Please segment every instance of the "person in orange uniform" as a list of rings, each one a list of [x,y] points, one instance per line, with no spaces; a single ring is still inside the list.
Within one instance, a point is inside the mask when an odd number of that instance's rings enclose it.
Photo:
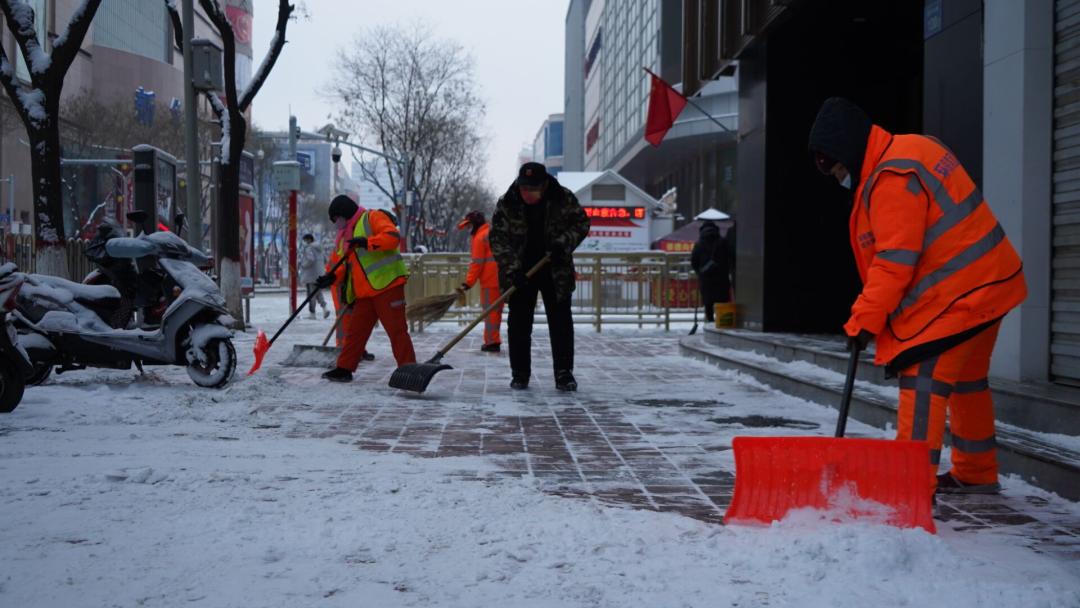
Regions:
[[[863,286],[845,326],[850,348],[862,348],[875,341],[877,365],[885,365],[888,377],[899,376],[900,388],[897,439],[927,440],[931,483],[942,493],[999,493],[993,407],[986,376],[1002,318],[1027,297],[1021,260],[974,183],[955,155],[942,142],[927,136],[893,134],[874,124],[858,106],[843,98],[830,98],[822,105],[810,133],[809,145],[816,167],[853,193],[849,235]],[[936,476],[948,411],[952,440],[952,470]]]
[[[481,306],[485,309],[501,295],[498,276],[498,268],[492,253],[488,236],[490,227],[482,211],[474,210],[468,213],[458,225],[460,231],[471,227],[471,261],[465,281],[457,289],[458,293],[463,294],[479,281],[481,289]],[[485,319],[482,352],[499,352],[501,348],[500,331],[503,307],[500,303]]]
[[[337,283],[339,303],[353,308],[342,320],[344,340],[335,368],[323,374],[323,378],[336,382],[351,382],[353,373],[364,355],[367,342],[378,321],[390,338],[392,350],[398,366],[416,362],[416,358],[406,322],[404,286],[408,276],[406,264],[399,250],[400,235],[395,222],[389,213],[377,210],[373,211],[362,209],[347,196],[339,195],[332,200],[329,209],[330,220],[340,227],[344,222],[344,230],[340,230],[331,259],[331,264],[345,256],[350,256],[335,274],[327,273],[318,278],[317,286],[326,288]]]

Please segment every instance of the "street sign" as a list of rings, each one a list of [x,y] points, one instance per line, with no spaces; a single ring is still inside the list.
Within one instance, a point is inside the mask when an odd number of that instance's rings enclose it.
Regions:
[[[276,161],[273,166],[273,174],[275,190],[280,191],[300,190],[300,163],[293,161]]]

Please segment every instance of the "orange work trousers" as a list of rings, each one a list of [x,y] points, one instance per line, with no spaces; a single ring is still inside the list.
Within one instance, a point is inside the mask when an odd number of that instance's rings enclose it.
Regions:
[[[392,350],[398,366],[416,362],[413,346],[408,331],[405,313],[405,302],[404,285],[400,285],[368,298],[361,298],[354,301],[351,311],[346,314],[342,321],[344,328],[344,344],[337,360],[337,367],[355,371],[365,351],[367,342],[377,322],[379,322],[390,338]]]
[[[500,330],[502,319],[502,315],[504,304],[501,304],[485,317],[483,340],[484,345],[501,344]],[[502,294],[498,288],[486,288],[482,287],[480,291],[481,306],[484,310]]]
[[[1000,326],[1000,321],[966,341],[932,358],[909,367],[901,372],[897,439],[926,440],[929,445],[929,462],[934,486],[941,453],[947,413],[952,437],[951,474],[957,479],[968,484],[989,484],[997,482],[998,471],[992,399],[987,379],[991,356]]]

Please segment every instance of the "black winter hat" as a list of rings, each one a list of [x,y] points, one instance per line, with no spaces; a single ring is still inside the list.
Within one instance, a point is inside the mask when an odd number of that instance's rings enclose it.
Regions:
[[[699,234],[702,236],[719,235],[719,227],[714,222],[710,221],[705,221],[699,228]]]
[[[858,184],[872,122],[865,112],[851,101],[838,97],[826,99],[819,111],[810,132],[808,145],[811,152],[819,152],[841,163],[850,172],[853,190]]]
[[[522,165],[519,172],[516,184],[519,186],[539,186],[544,184],[549,178],[545,165],[535,162],[529,162]]]
[[[349,197],[343,194],[339,194],[331,201],[328,211],[330,221],[334,222],[336,218],[341,217],[347,219],[351,219],[359,209],[358,205]]]

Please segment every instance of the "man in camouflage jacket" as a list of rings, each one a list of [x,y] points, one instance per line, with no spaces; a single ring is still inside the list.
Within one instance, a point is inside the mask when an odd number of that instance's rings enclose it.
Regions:
[[[578,389],[573,374],[573,322],[571,310],[571,295],[576,287],[572,253],[588,234],[590,222],[573,193],[563,187],[538,163],[526,163],[521,168],[517,179],[498,202],[491,224],[489,239],[493,255],[499,268],[500,285],[504,291],[513,285],[515,291],[509,298],[508,334],[512,377],[511,388],[526,389],[531,373],[531,333],[537,297],[542,295],[550,334],[556,385],[559,390],[572,391]],[[529,280],[526,272],[546,255],[550,256],[550,262]]]

